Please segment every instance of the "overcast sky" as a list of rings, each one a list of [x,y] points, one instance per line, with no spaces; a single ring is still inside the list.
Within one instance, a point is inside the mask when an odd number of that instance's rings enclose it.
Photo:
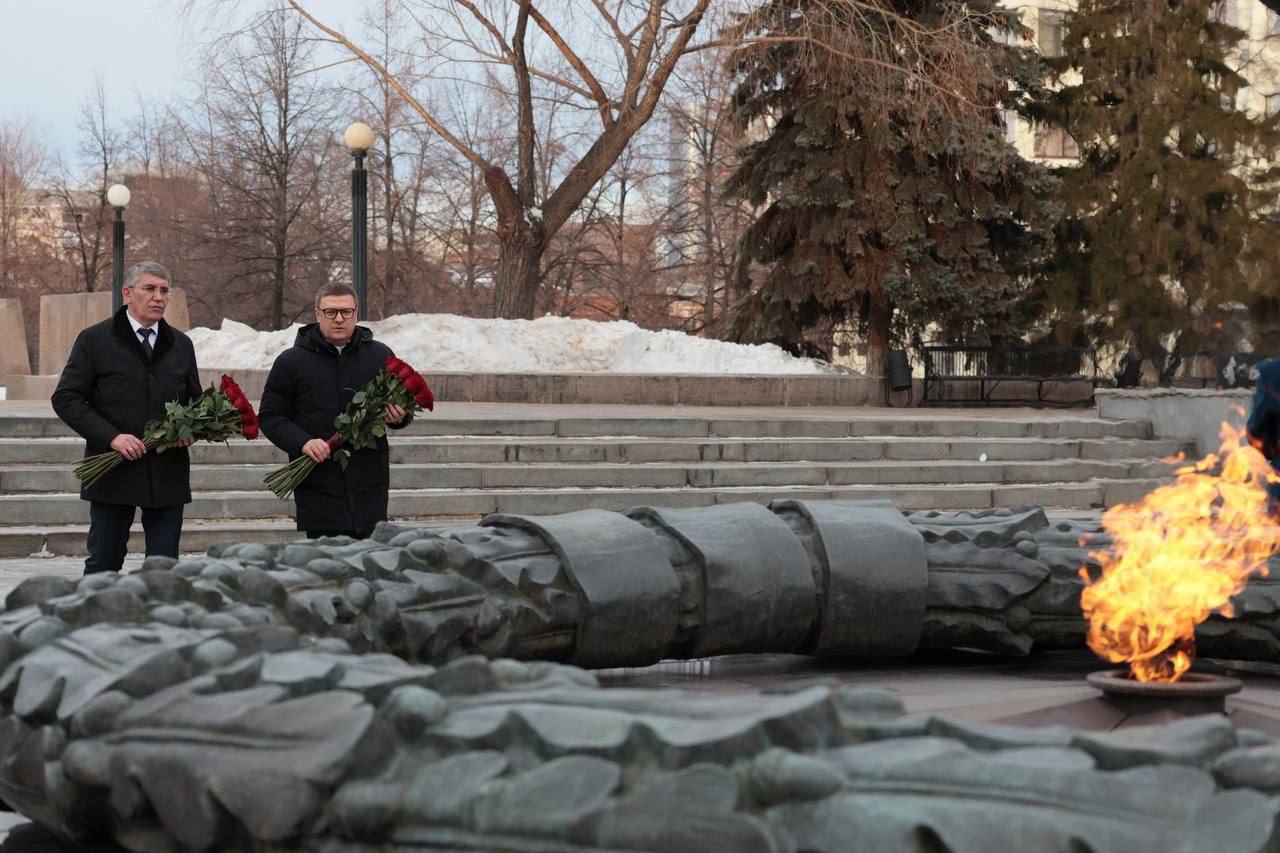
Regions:
[[[109,105],[123,117],[136,112],[136,91],[145,99],[165,99],[182,93],[194,66],[189,60],[210,35],[200,30],[200,22],[183,16],[184,0],[0,0],[0,28],[5,36],[0,55],[0,119],[29,118],[56,152],[73,159],[76,151],[76,123],[80,104],[92,91],[96,74],[102,74]],[[307,0],[306,5],[325,21],[348,25],[354,17],[350,9],[362,5],[356,0]],[[236,5],[247,7],[253,5],[245,0],[237,0]]]

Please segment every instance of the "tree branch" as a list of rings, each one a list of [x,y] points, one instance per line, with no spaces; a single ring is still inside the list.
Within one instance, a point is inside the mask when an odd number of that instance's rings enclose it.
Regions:
[[[602,0],[591,0],[601,17],[606,21],[619,45],[623,50],[628,66],[634,63],[635,56],[634,46],[626,35],[621,29],[615,16],[609,12]]]
[[[508,56],[513,53],[512,45],[506,42],[505,38],[499,29],[478,8],[471,0],[452,0],[452,2],[467,9],[472,15],[490,34]]]
[[[531,81],[527,63],[525,39],[532,0],[515,0],[520,4],[512,42],[513,56],[513,69],[517,90],[518,123],[517,127],[518,149],[517,176],[517,194],[523,207],[531,207],[535,194],[534,142],[535,135]]]
[[[597,103],[604,127],[608,128],[613,124],[612,105],[602,86],[579,56],[574,52],[557,31],[543,15],[534,8],[529,8],[529,14],[542,31],[550,38],[562,55],[577,72],[590,91],[592,99]],[[512,0],[518,3],[522,0]]]
[[[638,49],[633,60],[629,62],[628,72],[623,96],[625,105],[632,107],[636,106],[639,92],[657,41],[663,4],[663,0],[650,0],[650,7],[643,23],[643,32]],[[705,10],[706,3],[700,0],[699,6]]]
[[[482,169],[490,169],[495,168],[483,157],[464,143],[453,134],[429,111],[415,98],[404,87],[382,64],[357,46],[341,32],[325,25],[303,8],[297,0],[287,0],[289,6],[316,28],[325,33],[357,57],[382,78],[420,115],[428,126],[465,157]]]

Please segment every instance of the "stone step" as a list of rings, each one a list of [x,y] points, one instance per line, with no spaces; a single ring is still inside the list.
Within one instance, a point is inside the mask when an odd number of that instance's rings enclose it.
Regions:
[[[268,543],[294,540],[302,537],[291,520],[272,520],[221,522],[204,522],[189,519],[184,524],[181,546],[182,552],[202,553],[212,546],[251,541]],[[87,524],[19,527],[0,527],[0,558],[28,557],[33,555],[82,557],[86,555]],[[129,537],[129,553],[144,553],[145,539],[140,522],[136,520]]]
[[[184,524],[180,548],[182,554],[204,554],[211,546],[253,542],[267,543],[300,541],[305,539],[305,534],[297,530],[293,520],[275,520],[212,522],[188,519]],[[34,557],[85,557],[88,525],[58,525],[39,528],[0,527],[0,560]],[[412,520],[417,525],[444,530],[463,524],[471,524],[481,519],[477,517],[439,519],[421,518]],[[136,520],[130,532],[128,550],[136,563],[145,551],[145,535],[140,522]],[[69,576],[79,576],[78,569]],[[5,590],[0,589],[0,598]]]
[[[639,505],[686,507],[747,500],[765,502],[780,497],[812,499],[887,499],[903,509],[980,509],[1031,504],[1063,508],[1092,508],[1106,505],[1108,492],[1123,493],[1127,501],[1141,488],[1128,479],[1098,479],[1079,482],[923,484],[857,484],[853,485],[642,488],[392,489],[389,514],[394,518],[475,517],[494,512],[552,514],[589,508],[624,509]],[[266,491],[199,492],[186,509],[186,518],[222,521],[289,518],[294,510],[292,500],[279,500]],[[87,524],[87,504],[73,494],[35,494],[31,495],[0,495],[0,528]],[[1152,486],[1162,481],[1142,481]]]
[[[796,437],[906,436],[1019,438],[1151,438],[1151,423],[1144,420],[1103,420],[1092,416],[1045,419],[950,416],[943,414],[905,417],[828,415],[797,417],[694,417],[670,408],[659,416],[553,417],[494,416],[484,417],[429,415],[419,417],[402,434],[412,436],[533,436],[582,437],[633,436],[680,438],[755,437],[789,438]],[[53,415],[0,415],[0,438],[19,438],[72,436],[73,432]]]
[[[805,462],[702,463],[696,464],[647,463],[548,464],[544,463],[442,464],[437,465],[397,464],[391,467],[391,485],[396,489],[577,488],[587,487],[630,488],[701,488],[767,486],[1072,482],[1096,478],[1121,479],[1166,476],[1171,470],[1169,465],[1144,459],[1088,460],[1070,459],[1043,461],[920,461],[907,464],[901,461],[815,463]],[[75,493],[80,487],[69,464],[10,466],[0,471],[0,494]],[[193,465],[190,482],[195,492],[262,490],[264,478],[275,465]]]
[[[772,462],[820,462],[894,460],[978,460],[984,453],[989,461],[1024,461],[1079,458],[1094,460],[1134,459],[1169,456],[1192,449],[1189,443],[1168,439],[1089,438],[1071,439],[963,437],[907,437],[684,439],[566,438],[528,439],[468,437],[394,437],[390,440],[392,464],[535,463]],[[83,455],[83,443],[75,438],[0,439],[0,467],[60,463],[71,465]],[[227,444],[199,443],[192,448],[192,461],[198,465],[256,464],[281,465],[286,456],[267,442],[235,440]]]

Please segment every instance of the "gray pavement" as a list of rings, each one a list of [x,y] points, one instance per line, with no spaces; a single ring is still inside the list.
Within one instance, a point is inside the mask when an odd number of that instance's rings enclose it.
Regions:
[[[5,595],[26,577],[45,575],[55,575],[70,578],[82,577],[84,566],[84,558],[78,557],[48,556],[32,556],[27,558],[0,560],[0,596]],[[125,559],[124,571],[134,571],[140,567],[143,559],[142,555],[131,555]]]
[[[1180,716],[1172,710],[1134,715],[1110,703],[1084,681],[1089,672],[1116,668],[1085,650],[1041,653],[1023,659],[967,652],[919,653],[906,659],[844,660],[787,655],[739,655],[691,661],[670,661],[643,668],[603,670],[596,673],[607,686],[646,688],[673,688],[729,694],[762,691],[785,691],[814,682],[885,688],[901,697],[908,712],[964,721],[1034,727],[1056,725],[1095,731],[1108,731],[1169,722]],[[1280,738],[1280,665],[1197,659],[1196,670],[1233,676],[1245,682],[1243,691],[1227,699],[1227,713],[1239,727],[1259,730]]]

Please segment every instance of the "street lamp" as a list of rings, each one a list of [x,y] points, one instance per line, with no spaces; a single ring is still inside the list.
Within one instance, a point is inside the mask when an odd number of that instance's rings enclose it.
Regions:
[[[115,210],[115,218],[113,224],[113,271],[112,294],[112,311],[113,317],[122,305],[122,290],[124,274],[124,251],[125,229],[123,213],[131,198],[130,190],[124,184],[114,184],[107,190],[106,197],[107,201]]]
[[[374,143],[375,137],[371,128],[362,122],[355,122],[348,126],[342,140],[353,156],[352,182],[352,285],[357,295],[359,321],[367,319],[367,172],[364,166],[364,159],[367,151]]]

